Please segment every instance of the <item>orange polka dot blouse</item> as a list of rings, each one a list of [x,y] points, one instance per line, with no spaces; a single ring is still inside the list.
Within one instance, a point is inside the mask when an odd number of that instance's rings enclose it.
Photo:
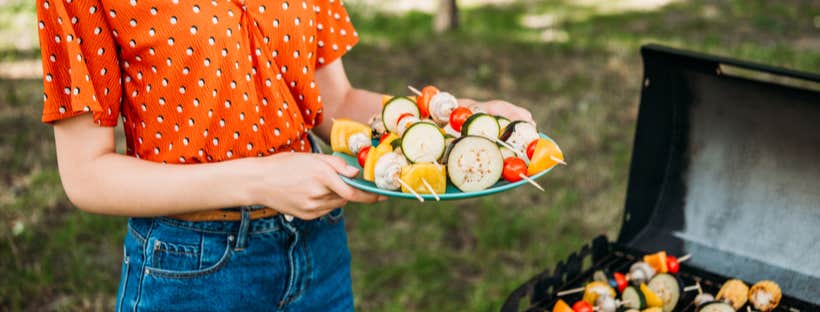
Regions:
[[[314,78],[315,69],[336,60],[357,43],[358,37],[340,0],[37,0],[38,24],[44,71],[44,106],[42,120],[47,123],[93,111],[94,120],[101,126],[116,126],[121,117],[127,141],[127,153],[146,160],[171,163],[193,163],[212,162],[242,157],[267,155],[282,151],[311,151],[305,133],[322,121],[322,100]]]

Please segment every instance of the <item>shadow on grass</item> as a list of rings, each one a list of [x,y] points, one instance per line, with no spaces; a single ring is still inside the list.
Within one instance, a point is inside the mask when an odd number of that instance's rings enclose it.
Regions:
[[[570,165],[555,171],[540,181],[549,189],[544,194],[524,187],[493,197],[425,205],[399,199],[372,206],[350,205],[346,211],[353,263],[353,276],[358,308],[365,311],[462,310],[496,310],[509,292],[536,272],[553,264],[599,233],[615,234],[619,227],[642,69],[637,47],[649,41],[805,70],[820,68],[813,17],[820,14],[819,5],[811,1],[794,1],[786,5],[766,1],[680,1],[651,11],[604,12],[569,1],[532,1],[503,6],[483,6],[462,11],[462,29],[442,35],[433,35],[430,15],[417,12],[395,15],[369,12],[367,8],[352,5],[349,11],[363,41],[344,59],[348,73],[355,86],[397,94],[407,94],[406,85],[434,84],[459,96],[481,99],[502,98],[531,109],[541,129],[551,134],[563,147]],[[88,215],[71,208],[59,184],[50,127],[39,123],[42,93],[39,80],[9,81],[0,81],[0,188],[0,260],[0,274],[7,282],[0,285],[0,309],[19,310],[110,310],[116,290],[125,219]],[[19,58],[38,57],[35,52],[13,54]]]

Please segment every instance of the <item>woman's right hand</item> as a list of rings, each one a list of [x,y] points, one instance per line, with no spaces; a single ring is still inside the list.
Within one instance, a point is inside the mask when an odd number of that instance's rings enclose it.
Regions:
[[[294,216],[304,220],[311,220],[324,215],[334,209],[343,206],[349,202],[373,203],[387,199],[385,197],[355,189],[342,181],[338,174],[353,178],[358,174],[359,169],[348,165],[343,159],[334,156],[317,154],[301,153],[280,153],[269,156],[254,159],[251,197],[253,203],[272,208],[282,213]]]

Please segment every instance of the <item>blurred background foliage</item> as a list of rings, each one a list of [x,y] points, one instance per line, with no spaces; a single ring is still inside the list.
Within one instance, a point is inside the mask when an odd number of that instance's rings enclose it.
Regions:
[[[433,0],[347,0],[348,9],[363,40],[344,59],[350,80],[359,87],[395,94],[406,94],[405,86],[432,84],[465,98],[504,99],[531,109],[540,127],[563,146],[569,164],[542,178],[546,193],[526,187],[495,196],[440,204],[395,200],[372,206],[350,205],[346,210],[357,308],[364,311],[496,311],[508,294],[532,275],[550,267],[599,233],[615,239],[621,219],[642,71],[639,46],[651,42],[807,71],[820,72],[820,2],[813,0],[768,1],[758,0],[549,0],[459,0],[459,28],[439,34],[434,31],[433,20],[438,3]],[[39,123],[42,93],[34,11],[32,0],[0,0],[0,310],[111,310],[118,282],[126,218],[90,215],[73,208],[64,195],[56,168],[51,127]]]

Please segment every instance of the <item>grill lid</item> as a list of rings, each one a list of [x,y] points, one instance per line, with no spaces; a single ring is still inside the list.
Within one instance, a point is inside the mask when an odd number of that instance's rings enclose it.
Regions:
[[[820,92],[808,88],[820,85],[820,75],[799,72],[650,45],[642,48],[645,73],[628,187],[624,220],[618,242],[645,252],[664,250],[677,255],[690,253],[694,256],[687,264],[704,270],[753,282],[765,279],[776,280],[787,294],[820,305],[820,161]],[[727,73],[729,69],[756,77],[747,78]],[[796,81],[807,87],[789,86],[781,82]],[[757,79],[763,76],[776,79],[777,83]]]

